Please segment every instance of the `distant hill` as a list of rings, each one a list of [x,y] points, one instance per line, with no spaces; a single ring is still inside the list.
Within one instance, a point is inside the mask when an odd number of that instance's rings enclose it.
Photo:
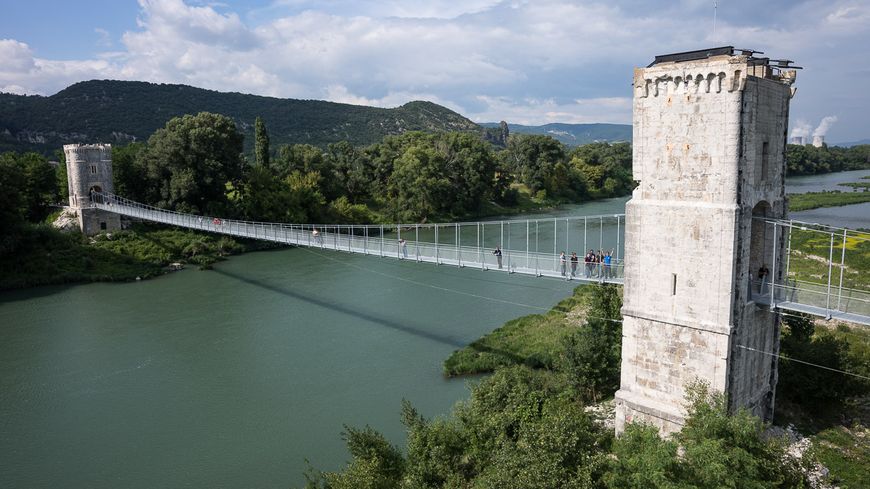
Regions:
[[[632,135],[632,126],[624,124],[570,124],[554,123],[538,126],[527,126],[509,123],[508,126],[511,133],[548,135],[569,146],[576,146],[599,141],[615,142],[626,141],[631,141]],[[482,127],[491,128],[498,127],[498,123],[480,123]]]
[[[48,154],[60,149],[63,144],[105,142],[122,144],[136,140],[145,140],[172,117],[204,111],[215,112],[231,117],[246,137],[246,152],[252,147],[254,121],[257,116],[262,117],[267,127],[273,147],[290,143],[305,143],[322,146],[345,139],[358,146],[379,142],[384,136],[413,130],[430,131],[483,131],[479,126],[457,113],[431,102],[415,101],[396,108],[388,109],[310,100],[285,99],[236,93],[225,93],[181,85],[126,81],[95,80],[77,83],[51,96],[28,96],[0,93],[0,150],[36,151]]]
[[[831,144],[831,146],[848,147],[856,146],[861,145],[870,145],[870,139],[861,139],[863,140],[848,142],[844,142]]]

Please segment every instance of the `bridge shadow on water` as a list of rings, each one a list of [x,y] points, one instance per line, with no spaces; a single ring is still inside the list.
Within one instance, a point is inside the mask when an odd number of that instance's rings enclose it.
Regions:
[[[337,312],[380,326],[433,341],[456,348],[463,348],[467,344],[460,339],[431,332],[421,328],[408,325],[384,316],[351,308],[337,301],[328,300],[288,288],[278,286],[250,278],[234,272],[214,268],[212,271],[219,274],[271,292],[275,293],[333,311]]]

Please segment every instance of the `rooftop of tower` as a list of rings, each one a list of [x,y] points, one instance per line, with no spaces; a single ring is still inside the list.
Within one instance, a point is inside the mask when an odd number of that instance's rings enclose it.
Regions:
[[[779,78],[781,71],[789,70],[802,69],[798,66],[792,66],[793,61],[785,59],[772,60],[767,57],[755,56],[765,53],[750,49],[739,49],[732,46],[722,46],[713,48],[682,52],[655,56],[654,60],[647,67],[668,63],[677,63],[701,60],[719,56],[745,56],[748,64],[760,69],[754,74],[767,78]]]

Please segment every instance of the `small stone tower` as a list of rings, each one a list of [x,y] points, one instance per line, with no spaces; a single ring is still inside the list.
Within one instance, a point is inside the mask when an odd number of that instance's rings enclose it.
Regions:
[[[70,209],[76,213],[82,232],[87,235],[92,235],[101,232],[121,229],[120,218],[118,214],[110,213],[91,207],[90,191],[113,193],[112,153],[111,144],[97,144],[89,145],[71,144],[63,146],[65,155],[68,180],[69,203]]]
[[[762,218],[783,218],[786,214],[784,179],[787,123],[795,71],[788,68],[789,62],[756,57],[757,52],[723,48],[658,56],[650,66],[634,70],[633,176],[639,183],[627,205],[621,387],[616,396],[618,433],[631,421],[643,421],[658,426],[664,435],[677,431],[684,425],[685,386],[697,380],[707,381],[713,389],[726,394],[730,408],[745,407],[767,420],[773,411],[779,337],[778,317],[768,307],[753,302],[753,280],[761,268],[770,266],[776,236]]]

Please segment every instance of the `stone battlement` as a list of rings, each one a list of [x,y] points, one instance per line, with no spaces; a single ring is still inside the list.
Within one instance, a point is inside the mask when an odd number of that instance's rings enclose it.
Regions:
[[[111,160],[112,148],[111,144],[69,144],[63,146],[64,153],[66,154],[68,159],[72,158],[77,161],[91,159],[95,157],[94,155],[99,155],[99,159],[104,160]]]
[[[776,72],[767,64],[749,56],[743,55],[727,56],[727,55],[698,60],[665,62],[634,70],[634,80],[635,98],[667,96],[681,94],[701,95],[744,90],[746,78],[751,76],[789,85],[795,82],[796,74],[795,70],[784,70]]]

